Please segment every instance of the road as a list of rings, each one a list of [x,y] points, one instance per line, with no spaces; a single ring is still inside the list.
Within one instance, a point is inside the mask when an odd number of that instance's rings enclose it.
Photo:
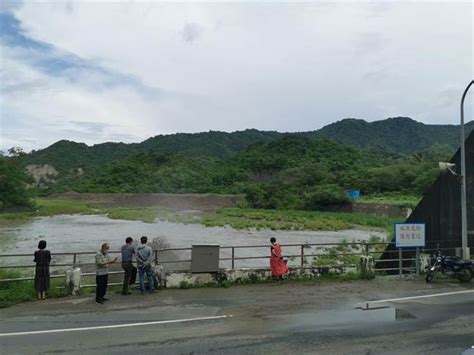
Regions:
[[[235,286],[228,288],[206,288],[182,290],[164,290],[152,295],[134,294],[130,296],[110,294],[110,300],[103,305],[96,304],[90,295],[28,303],[0,310],[0,352],[4,354],[97,354],[118,353],[201,354],[205,353],[244,354],[281,353],[298,354],[460,354],[474,343],[474,292],[371,304],[370,308],[387,307],[378,309],[362,310],[355,308],[370,301],[470,290],[474,290],[474,281],[468,284],[439,280],[429,285],[420,280],[400,280],[395,278],[382,277],[369,281],[333,282],[296,282]],[[64,332],[33,333],[37,331],[70,329]],[[215,316],[233,316],[224,318],[200,319]],[[18,332],[34,332],[27,334],[5,335]],[[174,323],[156,323],[169,320],[178,321]],[[120,328],[107,328],[120,324]],[[192,321],[181,322],[184,318]]]

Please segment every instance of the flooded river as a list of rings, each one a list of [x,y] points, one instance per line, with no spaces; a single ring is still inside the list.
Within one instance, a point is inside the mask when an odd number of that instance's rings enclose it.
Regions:
[[[108,242],[113,250],[119,250],[126,237],[130,236],[137,239],[144,234],[155,241],[155,245],[174,248],[189,247],[193,244],[218,244],[222,246],[269,245],[269,237],[274,237],[282,244],[325,243],[335,243],[344,240],[350,241],[367,240],[373,235],[384,237],[383,233],[370,231],[348,230],[335,232],[313,231],[304,231],[238,230],[227,227],[207,227],[197,224],[183,224],[160,221],[153,223],[146,223],[139,221],[113,220],[101,215],[60,215],[51,217],[41,217],[22,224],[14,224],[0,227],[0,254],[32,254],[36,249],[39,239],[45,239],[48,243],[48,248],[52,253],[73,252],[93,252],[99,249],[102,242]],[[268,255],[268,248],[236,249],[236,257]],[[236,266],[259,266],[268,264],[268,260],[239,260]],[[300,248],[288,247],[283,250],[288,255],[298,255]],[[14,258],[0,258],[0,264],[12,264]],[[221,252],[222,257],[230,256],[230,250],[226,249]],[[31,262],[28,257],[24,262]],[[90,260],[93,256],[87,256]]]

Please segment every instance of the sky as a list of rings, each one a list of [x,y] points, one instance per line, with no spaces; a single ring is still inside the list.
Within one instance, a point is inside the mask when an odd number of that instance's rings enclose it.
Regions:
[[[473,28],[474,7],[472,2],[381,1],[315,2],[242,2],[184,3],[123,1],[66,1],[44,2],[7,0],[0,3],[0,151],[17,145],[27,151],[44,148],[63,138],[91,145],[108,141],[123,142],[138,142],[159,134],[216,130],[228,132],[250,128],[286,132],[311,131],[345,118],[356,118],[371,121],[404,115],[426,124],[459,124],[459,100],[465,87],[473,77]],[[471,120],[474,88],[466,104],[466,121]]]

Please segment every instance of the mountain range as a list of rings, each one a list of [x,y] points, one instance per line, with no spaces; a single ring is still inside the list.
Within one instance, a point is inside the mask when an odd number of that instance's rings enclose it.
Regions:
[[[65,172],[77,167],[96,168],[109,163],[120,160],[137,153],[164,153],[177,154],[190,157],[204,156],[219,159],[229,159],[253,144],[260,143],[267,143],[286,136],[325,137],[346,145],[351,145],[360,149],[367,150],[386,151],[390,153],[410,154],[437,146],[448,151],[454,151],[459,145],[459,125],[427,125],[406,117],[396,117],[374,122],[369,122],[359,119],[345,119],[328,125],[316,131],[293,133],[281,133],[274,131],[262,131],[251,129],[229,133],[216,131],[197,133],[180,133],[168,135],[157,135],[142,142],[129,144],[108,142],[91,146],[81,143],[64,140],[59,141],[46,148],[28,154],[23,160],[23,164],[52,164],[58,172]],[[466,124],[466,137],[474,128],[474,120]]]

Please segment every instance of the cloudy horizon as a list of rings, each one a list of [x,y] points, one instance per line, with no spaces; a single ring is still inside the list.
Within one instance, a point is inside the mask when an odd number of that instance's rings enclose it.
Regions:
[[[473,2],[412,2],[218,3],[88,2],[60,1],[52,3],[5,1],[0,4],[0,107],[1,151],[17,145],[27,150],[44,148],[63,138],[91,145],[108,141],[139,142],[156,135],[183,132],[224,131],[228,132],[252,128],[285,132],[311,131],[348,117],[371,121],[400,116],[409,117],[425,124],[459,124],[459,101],[466,84],[473,78]],[[474,93],[470,93],[466,108],[467,121],[471,120]]]

